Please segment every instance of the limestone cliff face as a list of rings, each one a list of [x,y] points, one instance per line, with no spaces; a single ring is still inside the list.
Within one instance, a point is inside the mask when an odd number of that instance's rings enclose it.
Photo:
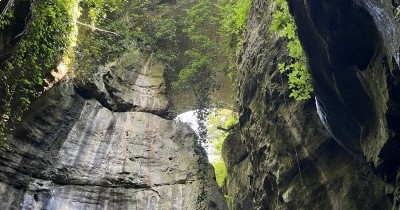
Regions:
[[[161,64],[150,56],[137,54],[126,63],[123,57],[114,63],[115,69],[111,65],[105,66],[94,83],[74,84],[73,80],[66,80],[56,85],[33,104],[21,127],[16,131],[16,135],[10,137],[11,151],[0,151],[0,197],[1,209],[44,209],[48,210],[69,209],[73,210],[94,209],[135,209],[139,210],[188,209],[198,209],[198,200],[207,205],[209,209],[227,209],[225,201],[217,186],[212,168],[209,164],[203,164],[198,160],[206,158],[203,150],[195,143],[196,135],[187,125],[162,118],[167,106],[164,92],[163,69]],[[199,175],[201,170],[206,171],[204,176]],[[203,189],[207,193],[202,196]]]
[[[168,101],[166,97],[166,90],[164,78],[164,67],[162,63],[154,59],[152,55],[142,55],[138,50],[131,50],[125,53],[118,59],[99,68],[95,76],[83,81],[78,84],[78,91],[84,98],[95,98],[105,107],[117,112],[132,111],[139,111],[152,113],[163,116],[168,106]]]
[[[239,90],[238,97],[240,116],[240,124],[236,135],[232,134],[224,145],[224,158],[228,159],[228,176],[225,189],[231,198],[230,205],[235,209],[392,209],[398,209],[398,169],[399,165],[398,110],[398,70],[391,59],[398,48],[397,24],[394,20],[389,2],[379,3],[371,1],[289,1],[299,29],[300,39],[305,48],[314,82],[314,86],[323,123],[318,116],[314,100],[303,102],[296,102],[288,97],[289,93],[286,77],[281,75],[277,68],[277,64],[284,61],[285,41],[277,38],[269,29],[272,18],[271,14],[274,9],[273,1],[254,0],[251,7],[246,38],[243,44],[244,48],[239,60]],[[235,159],[229,158],[231,154],[239,154],[240,158]],[[245,152],[237,145],[243,145]]]

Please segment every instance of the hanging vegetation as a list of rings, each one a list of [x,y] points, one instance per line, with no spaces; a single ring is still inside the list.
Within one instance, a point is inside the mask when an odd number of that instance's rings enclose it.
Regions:
[[[290,96],[297,100],[305,100],[310,98],[313,91],[311,83],[311,77],[307,69],[306,59],[304,53],[297,35],[296,28],[294,21],[289,12],[287,2],[284,0],[275,0],[277,8],[272,15],[273,19],[271,27],[271,30],[277,32],[278,37],[283,38],[287,40],[288,56],[288,62],[278,64],[279,71],[283,74],[288,75],[289,83],[289,87],[291,91]]]
[[[21,120],[24,113],[28,108],[33,98],[39,95],[43,90],[43,82],[45,75],[51,71],[61,61],[62,57],[72,43],[71,37],[74,27],[74,20],[77,14],[77,0],[52,0],[48,1],[34,1],[30,3],[30,11],[25,19],[26,23],[23,30],[13,39],[20,38],[20,40],[12,54],[0,64],[0,92],[2,96],[0,99],[0,145],[5,146],[7,142],[6,137],[7,133],[11,132]],[[16,11],[13,6],[5,13],[5,18],[0,21],[1,28],[13,27],[13,19],[16,15]]]

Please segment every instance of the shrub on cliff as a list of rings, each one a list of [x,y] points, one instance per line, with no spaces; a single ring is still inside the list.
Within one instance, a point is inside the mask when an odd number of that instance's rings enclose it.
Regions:
[[[291,91],[290,96],[297,100],[305,100],[310,98],[313,91],[311,83],[311,77],[307,69],[306,59],[301,45],[297,35],[296,29],[294,21],[289,12],[287,2],[284,0],[274,0],[277,8],[273,14],[272,13],[273,19],[270,30],[277,32],[278,37],[283,38],[287,40],[288,56],[287,56],[289,61],[278,65],[279,71],[283,74],[287,74],[289,81],[289,87]]]

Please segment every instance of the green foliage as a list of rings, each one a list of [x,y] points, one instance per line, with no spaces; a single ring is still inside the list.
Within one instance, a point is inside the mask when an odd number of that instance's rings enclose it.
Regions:
[[[80,33],[76,49],[76,59],[75,72],[79,80],[93,76],[97,71],[97,67],[113,61],[124,52],[129,49],[138,49],[145,53],[153,53],[170,67],[175,60],[177,55],[177,42],[176,33],[178,25],[175,14],[175,5],[157,5],[154,1],[132,0],[134,1],[118,0],[107,1],[83,0],[80,4],[82,11],[80,22],[89,23],[95,27],[114,33],[109,33],[102,31],[93,29],[84,25],[80,25]]]
[[[284,38],[288,40],[287,47],[289,51],[288,55],[290,62],[278,64],[279,71],[283,74],[287,74],[289,79],[289,87],[291,91],[290,96],[297,100],[305,100],[310,98],[313,91],[311,83],[311,77],[307,69],[306,60],[299,40],[296,33],[296,29],[294,21],[289,12],[287,2],[284,0],[275,0],[277,8],[273,14],[273,19],[270,30],[277,32],[279,37]]]
[[[107,23],[107,17],[116,12],[117,7],[118,4],[122,4],[120,0],[112,0],[108,1],[100,0],[80,0],[79,5],[82,14],[78,20],[86,25],[79,25],[79,31],[77,45],[75,49],[74,58],[75,61],[73,66],[74,72],[78,79],[87,78],[93,76],[97,72],[97,68],[100,64],[104,64],[109,59],[108,57],[114,53],[121,52],[124,46],[119,43],[120,38],[112,34],[95,30],[94,27],[112,31],[110,28],[103,28],[103,26],[112,25],[112,23]],[[111,47],[112,43],[117,43],[114,48]],[[107,10],[112,7],[112,12]]]
[[[87,16],[89,17],[91,26],[92,25],[96,25],[99,21],[103,21],[107,18],[107,14],[111,12],[111,13],[118,9],[118,6],[123,2],[127,2],[123,0],[82,0],[81,3],[81,7],[87,9]]]
[[[221,54],[225,55],[228,62],[225,63],[224,69],[234,82],[236,76],[236,52],[240,50],[242,42],[248,15],[247,16],[251,1],[249,0],[219,0],[218,3],[220,10],[220,32],[222,39],[220,47]]]
[[[220,33],[224,38],[223,40],[228,44],[230,48],[234,49],[240,47],[243,37],[246,25],[249,10],[251,2],[250,0],[219,0],[218,3],[220,10],[221,16],[221,20]]]
[[[185,52],[185,56],[188,57],[189,63],[181,70],[173,87],[176,89],[187,89],[198,95],[208,95],[218,88],[215,79],[216,74],[222,70],[231,77],[234,82],[236,75],[236,53],[240,48],[248,12],[251,0],[221,0],[217,1],[205,0],[198,0],[187,11],[183,23],[183,32],[185,32],[189,40],[189,49]],[[198,110],[208,107],[210,103],[202,103],[206,106],[197,106]],[[202,99],[197,99],[197,101],[201,101],[210,100],[207,98]]]
[[[31,19],[25,30],[24,35],[11,56],[5,62],[1,64],[0,90],[5,96],[1,98],[0,105],[0,115],[2,118],[0,122],[0,138],[4,143],[6,140],[6,136],[21,120],[24,113],[28,108],[32,99],[42,91],[44,76],[56,66],[71,43],[68,38],[73,28],[73,14],[69,11],[74,11],[73,7],[77,4],[77,0],[54,0],[50,1],[42,1],[31,4]]]
[[[214,155],[217,161],[213,161],[212,164],[214,167],[215,172],[218,185],[222,187],[225,179],[227,175],[227,169],[223,160],[222,159],[222,146],[224,141],[228,135],[227,130],[231,130],[234,125],[238,123],[238,118],[237,113],[230,110],[224,109],[217,110],[213,110],[210,115],[207,127],[208,131],[208,136],[209,142],[213,150]]]
[[[186,33],[189,39],[189,49],[184,53],[189,57],[190,61],[188,65],[180,72],[176,85],[183,86],[187,88],[191,88],[196,91],[201,88],[202,84],[199,83],[210,76],[214,76],[215,70],[211,67],[215,58],[215,50],[216,43],[211,34],[212,25],[216,23],[217,20],[213,13],[213,4],[208,0],[199,0],[194,6],[187,10],[186,16],[184,20],[184,32]],[[211,81],[208,85],[213,85]]]
[[[0,19],[0,30],[4,30],[6,27],[10,25],[14,18],[14,13],[13,8],[9,8],[2,19]]]
[[[227,171],[226,166],[223,160],[219,160],[217,161],[212,163],[215,172],[217,184],[221,187],[223,186],[225,180],[227,175]]]
[[[221,24],[220,31],[225,38],[231,46],[231,47],[235,47],[241,43],[242,35],[245,29],[248,14],[247,16],[251,1],[249,0],[219,0],[218,3],[220,5],[221,13]]]
[[[215,76],[216,71],[215,67],[216,51],[216,41],[212,35],[216,29],[215,26],[218,21],[213,11],[216,9],[210,0],[198,0],[192,7],[188,9],[184,21],[184,32],[186,33],[189,39],[189,49],[184,54],[189,58],[189,62],[183,70],[179,73],[177,82],[174,85],[174,87],[180,86],[194,93],[196,102],[196,113],[199,125],[200,141],[205,142],[207,138],[207,130],[205,124],[209,111],[211,100],[210,95],[217,87]]]
[[[209,113],[208,107],[210,106],[211,102],[210,94],[218,88],[216,77],[217,72],[224,70],[234,80],[236,73],[236,54],[242,38],[250,2],[249,0],[242,0],[236,1],[230,0],[220,1],[216,4],[209,0],[198,0],[193,6],[188,9],[183,22],[184,31],[189,38],[189,49],[185,52],[185,56],[188,57],[189,63],[180,72],[175,83],[172,85],[176,89],[186,89],[194,93],[196,101],[196,107],[200,133],[200,140],[205,141],[207,133],[204,123]]]
[[[215,155],[221,159],[222,157],[222,145],[224,141],[228,134],[227,130],[231,130],[233,126],[238,123],[238,114],[230,110],[226,109],[213,109],[209,116],[209,119],[207,127],[208,132],[208,136],[209,142],[215,150],[214,151],[214,155]]]

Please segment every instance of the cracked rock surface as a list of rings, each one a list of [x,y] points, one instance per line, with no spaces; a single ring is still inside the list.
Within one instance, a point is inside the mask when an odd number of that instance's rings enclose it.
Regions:
[[[152,113],[131,111],[115,112],[105,107],[97,99],[84,99],[76,92],[72,80],[59,83],[42,96],[32,105],[31,110],[16,135],[11,137],[11,151],[0,151],[0,209],[44,209],[48,210],[69,209],[73,210],[94,209],[124,210],[131,209],[143,210],[170,209],[197,209],[197,201],[204,182],[207,195],[203,200],[210,209],[227,209],[225,200],[216,183],[211,165],[199,165],[199,158],[206,158],[195,143],[196,135],[187,125],[160,117]],[[198,170],[205,170],[207,175],[202,177],[198,175]],[[153,80],[149,77],[156,85],[160,85],[158,76]],[[110,85],[118,86],[115,79]],[[160,107],[156,109],[161,112],[166,111]],[[130,81],[128,77],[120,76]],[[117,75],[118,71],[111,73]]]
[[[91,78],[78,83],[78,91],[80,95],[87,99],[94,98],[98,100],[103,106],[113,111],[119,112],[136,111],[147,112],[162,116],[165,112],[168,106],[168,101],[166,94],[164,76],[164,65],[153,57],[153,54],[145,55],[135,50],[131,50],[122,55],[115,61],[99,67],[96,75]]]

